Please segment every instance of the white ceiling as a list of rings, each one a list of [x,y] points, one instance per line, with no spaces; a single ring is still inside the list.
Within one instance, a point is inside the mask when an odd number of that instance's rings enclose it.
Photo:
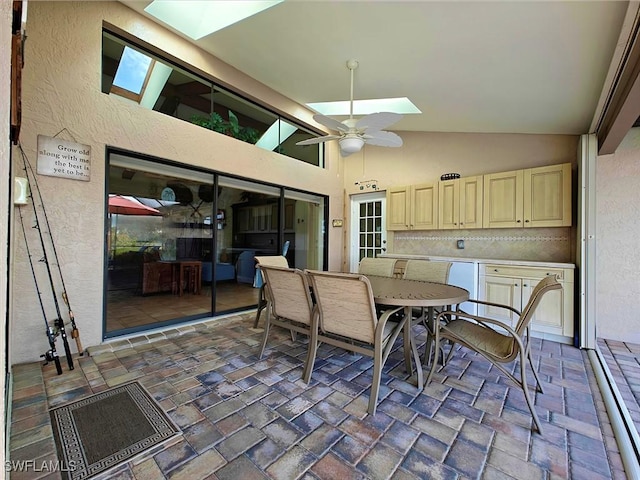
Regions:
[[[589,131],[622,26],[628,1],[408,1],[293,1],[289,0],[193,43],[245,73],[299,103],[348,100],[350,76],[345,61],[356,58],[360,65],[355,72],[354,97],[360,99],[407,96],[423,113],[406,117],[388,129],[419,131],[581,134]],[[141,13],[149,1],[121,1]]]

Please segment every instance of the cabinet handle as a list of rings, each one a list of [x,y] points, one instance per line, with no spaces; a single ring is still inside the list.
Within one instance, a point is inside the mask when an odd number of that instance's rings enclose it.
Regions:
[[[498,272],[499,270],[498,269],[494,269],[494,272]]]
[[[520,286],[516,283],[515,286],[516,287]]]
[[[521,220],[519,219],[518,218],[517,223],[521,223]]]
[[[525,223],[529,223],[529,222],[528,218],[526,221],[525,219]]]
[[[528,285],[527,284],[523,284],[523,287],[527,287]]]
[[[461,227],[463,225],[465,224],[462,222],[460,222]]]

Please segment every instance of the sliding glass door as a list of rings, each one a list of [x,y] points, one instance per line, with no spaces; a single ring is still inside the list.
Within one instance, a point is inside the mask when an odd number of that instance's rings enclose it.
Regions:
[[[135,157],[129,154],[114,151],[109,154],[105,241],[105,310],[104,337],[110,337],[225,313],[250,309],[257,305],[259,291],[255,283],[255,256],[285,254],[291,267],[321,269],[325,266],[325,198],[280,187]]]

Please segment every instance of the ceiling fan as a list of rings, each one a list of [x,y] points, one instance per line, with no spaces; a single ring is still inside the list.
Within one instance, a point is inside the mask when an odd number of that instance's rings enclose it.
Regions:
[[[358,119],[353,119],[353,85],[354,71],[359,65],[356,60],[348,60],[347,67],[351,73],[350,108],[350,118],[342,122],[318,113],[313,116],[314,120],[330,129],[339,133],[305,140],[296,143],[296,145],[308,145],[321,143],[331,140],[338,140],[340,147],[341,155],[345,157],[353,153],[359,152],[365,143],[376,146],[393,147],[400,147],[403,143],[402,139],[396,134],[382,129],[395,123],[403,117],[401,114],[386,112],[373,113]]]

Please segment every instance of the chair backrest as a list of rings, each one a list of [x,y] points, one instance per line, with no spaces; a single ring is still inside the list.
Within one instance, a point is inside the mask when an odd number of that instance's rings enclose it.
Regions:
[[[275,255],[273,256],[256,256],[254,257],[258,265],[262,265],[282,267],[288,268],[289,266],[288,262],[285,256],[281,255]]]
[[[452,263],[450,262],[431,261],[427,260],[409,259],[406,263],[403,276],[404,279],[425,281],[438,283],[447,284]]]
[[[313,302],[311,296],[308,279],[305,273],[299,269],[265,265],[260,265],[259,267],[265,279],[265,284],[269,294],[268,296],[272,305],[272,311],[276,316],[308,325],[311,325],[311,321],[313,309]]]
[[[526,328],[531,321],[536,308],[542,299],[543,295],[552,290],[562,289],[562,285],[557,280],[556,275],[551,275],[542,279],[535,287],[526,305],[522,311],[518,322],[514,329],[519,335],[523,334]]]
[[[389,258],[381,258],[363,257],[359,264],[358,273],[362,275],[369,275],[389,277],[393,277],[397,259]]]
[[[320,328],[323,332],[335,334],[372,344],[375,342],[375,332],[378,320],[376,315],[375,306],[371,285],[365,276],[357,274],[335,273],[307,270],[320,316]]]

